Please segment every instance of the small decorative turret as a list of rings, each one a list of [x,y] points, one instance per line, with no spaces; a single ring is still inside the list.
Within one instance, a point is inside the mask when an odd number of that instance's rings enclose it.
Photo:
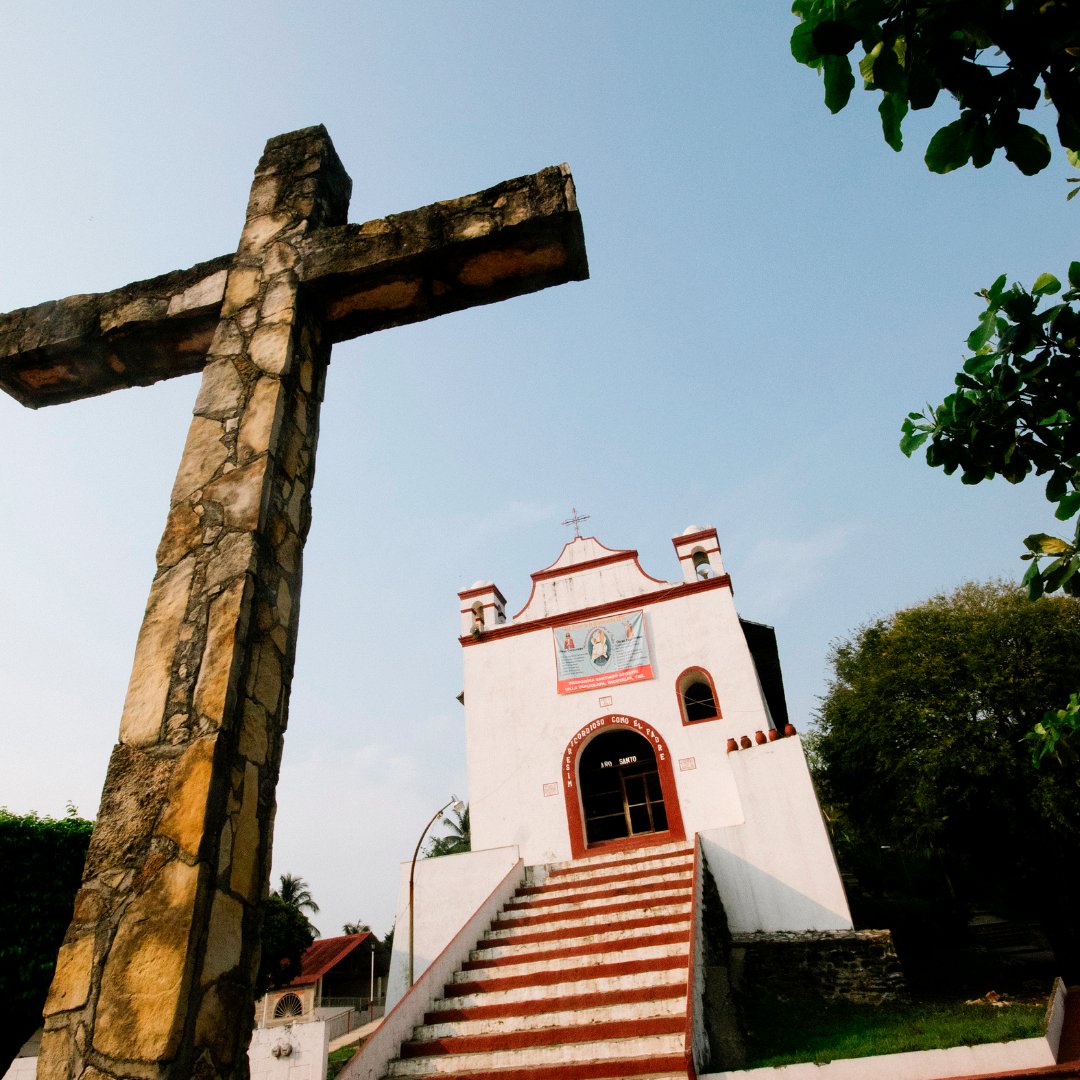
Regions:
[[[505,599],[498,588],[491,582],[477,581],[470,587],[458,593],[461,604],[461,635],[479,637],[484,631],[505,623]]]
[[[721,557],[721,552],[715,528],[690,525],[680,535],[672,539],[682,570],[684,582],[689,583],[724,576],[725,571]]]

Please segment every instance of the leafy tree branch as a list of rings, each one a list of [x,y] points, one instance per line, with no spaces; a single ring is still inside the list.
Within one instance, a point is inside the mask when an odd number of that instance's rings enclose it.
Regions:
[[[791,9],[800,20],[790,39],[794,59],[822,73],[827,107],[835,114],[847,105],[857,80],[849,53],[862,51],[856,65],[865,90],[882,94],[879,110],[885,141],[897,152],[903,147],[902,124],[909,111],[933,107],[943,90],[957,100],[960,117],[937,131],[926,150],[925,162],[933,172],[946,173],[971,162],[978,169],[989,163],[999,149],[1027,176],[1047,167],[1052,156],[1046,136],[1020,119],[1044,98],[1057,109],[1057,136],[1063,148],[1080,148],[1080,13],[1074,0],[941,0],[919,3],[902,0],[795,0]]]

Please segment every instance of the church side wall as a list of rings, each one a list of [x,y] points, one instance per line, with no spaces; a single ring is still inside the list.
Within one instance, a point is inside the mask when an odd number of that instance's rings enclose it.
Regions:
[[[726,745],[727,741],[768,727],[768,719],[753,663],[728,589],[722,587],[643,606],[655,678],[577,694],[557,695],[554,641],[551,627],[484,641],[464,648],[465,688],[471,823],[474,849],[517,844],[527,865],[568,860],[571,850],[563,788],[563,752],[574,735],[593,720],[604,715],[625,714],[655,727],[669,746],[686,833],[739,824],[745,819],[745,810]],[[708,669],[715,685],[722,718],[684,725],[676,694],[677,679],[688,667]],[[630,597],[624,610],[635,610],[647,597]],[[573,625],[581,620],[570,613],[565,622]],[[818,813],[814,802],[808,812]]]
[[[718,887],[732,933],[767,931],[848,930],[853,924],[833,852],[818,806],[800,739],[791,737],[728,755],[745,813],[744,822],[701,832],[702,850]]]

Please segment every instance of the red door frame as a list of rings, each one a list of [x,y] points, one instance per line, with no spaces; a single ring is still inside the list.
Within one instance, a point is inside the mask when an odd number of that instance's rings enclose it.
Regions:
[[[622,714],[608,714],[592,721],[580,729],[568,743],[563,756],[563,785],[572,857],[576,859],[601,852],[636,849],[686,839],[670,754],[665,741],[653,726],[638,718]],[[667,831],[644,834],[588,845],[585,836],[582,807],[578,786],[578,763],[582,750],[598,735],[615,730],[630,730],[649,741],[654,751],[668,822]]]

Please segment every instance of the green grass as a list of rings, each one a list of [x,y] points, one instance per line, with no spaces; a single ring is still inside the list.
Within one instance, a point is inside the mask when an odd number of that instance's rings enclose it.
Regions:
[[[328,1064],[326,1080],[333,1080],[345,1065],[355,1054],[359,1048],[359,1044],[353,1044],[331,1052],[328,1056]]]
[[[922,1001],[906,1005],[858,1006],[840,1002],[834,1003],[760,1000],[748,1004],[745,1017],[748,1031],[746,1068],[785,1065],[800,1062],[824,1063],[833,1060],[1013,1040],[1043,1035],[1046,1003],[1015,1003],[1001,1008],[988,1004],[966,1005],[961,1002]]]

